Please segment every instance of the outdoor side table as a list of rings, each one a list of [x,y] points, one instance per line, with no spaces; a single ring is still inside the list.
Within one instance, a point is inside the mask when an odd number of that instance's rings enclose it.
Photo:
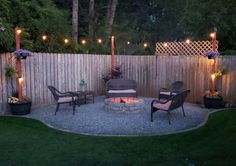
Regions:
[[[94,103],[94,91],[90,90],[86,90],[86,91],[80,93],[83,95],[85,104],[89,102],[87,101],[91,101],[90,100]]]

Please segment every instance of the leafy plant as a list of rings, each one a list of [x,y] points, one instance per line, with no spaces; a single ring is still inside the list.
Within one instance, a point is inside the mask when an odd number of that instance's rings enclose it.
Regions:
[[[16,73],[15,69],[12,67],[5,67],[5,75],[8,79],[9,78],[13,77]]]
[[[227,74],[227,70],[224,68],[222,68],[218,70],[214,73],[215,77],[216,78],[221,76]]]
[[[121,69],[123,64],[122,64],[118,66],[113,67],[115,68],[113,69],[109,69],[105,75],[103,75],[102,79],[103,79],[105,83],[111,79],[114,78],[119,79],[117,78],[122,78],[122,73]]]

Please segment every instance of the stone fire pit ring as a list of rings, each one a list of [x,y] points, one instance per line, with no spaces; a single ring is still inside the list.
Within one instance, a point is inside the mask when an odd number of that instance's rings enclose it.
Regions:
[[[122,113],[120,112],[129,113],[137,112],[141,110],[144,110],[144,100],[139,98],[129,97],[116,97],[112,98],[109,98],[105,99],[104,104],[105,102],[104,109],[106,111],[117,112]]]

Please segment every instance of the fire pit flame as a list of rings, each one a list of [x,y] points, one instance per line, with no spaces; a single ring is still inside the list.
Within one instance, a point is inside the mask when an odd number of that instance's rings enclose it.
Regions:
[[[104,106],[105,110],[109,111],[120,112],[133,112],[137,111],[144,110],[144,100],[139,98],[129,97],[116,97],[112,98],[109,98],[105,99],[105,104]]]
[[[139,99],[138,98],[126,97],[127,98],[121,97],[123,98],[119,97],[115,97],[117,98],[113,98],[112,97],[111,102],[120,103],[135,103],[139,102]]]

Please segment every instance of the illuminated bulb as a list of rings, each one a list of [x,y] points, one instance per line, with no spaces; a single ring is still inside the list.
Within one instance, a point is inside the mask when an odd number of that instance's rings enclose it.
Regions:
[[[43,40],[46,40],[47,38],[46,34],[45,36],[44,34],[42,37]]]
[[[190,39],[186,39],[185,42],[188,44],[190,44],[191,40]]]
[[[102,39],[98,39],[97,42],[101,44],[102,43]]]
[[[68,39],[64,39],[64,43],[66,44],[70,41]]]
[[[128,45],[131,43],[128,41],[127,44]]]
[[[19,34],[23,31],[20,29],[18,29],[16,30],[17,34]]]
[[[21,77],[17,79],[19,80],[19,83],[21,83],[23,82],[23,78]]]
[[[215,62],[215,60],[214,59],[209,59],[211,60],[211,64],[212,66]]]
[[[82,40],[82,42],[81,40],[82,44],[86,44],[86,40]]]
[[[215,74],[212,74],[211,77],[213,81],[215,78]]]
[[[145,43],[143,44],[144,48],[147,48],[149,46],[147,45],[149,44]]]
[[[167,43],[164,43],[164,47],[167,47],[168,46]]]
[[[113,41],[114,40],[114,36],[112,36]]]
[[[210,33],[210,37],[213,38],[215,38],[215,33]]]

